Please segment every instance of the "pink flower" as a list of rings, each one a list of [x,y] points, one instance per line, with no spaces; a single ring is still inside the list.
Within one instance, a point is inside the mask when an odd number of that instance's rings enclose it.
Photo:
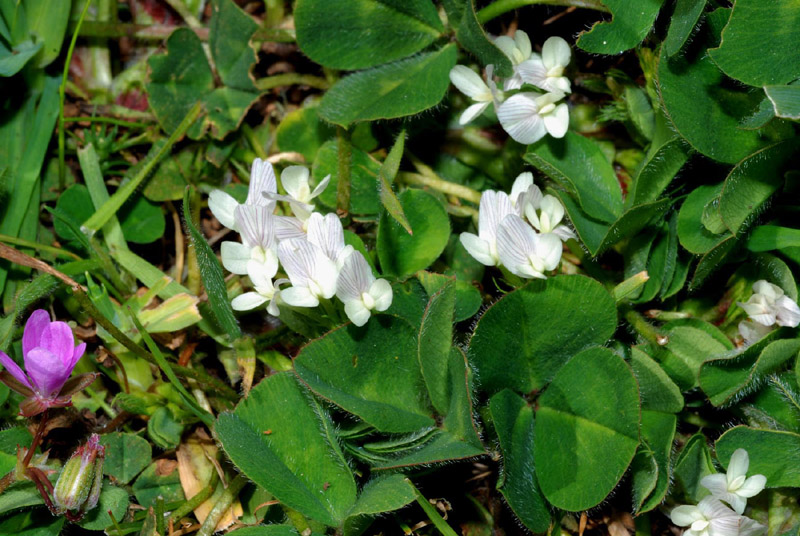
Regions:
[[[85,342],[75,346],[73,334],[68,324],[59,321],[51,322],[48,312],[40,309],[33,312],[26,323],[22,340],[22,349],[25,368],[24,372],[6,353],[0,352],[0,362],[6,370],[0,373],[0,380],[13,390],[27,397],[20,405],[21,414],[28,417],[41,413],[50,407],[63,407],[71,405],[71,395],[89,385],[97,377],[94,373],[81,375],[69,380],[74,367],[85,352]]]

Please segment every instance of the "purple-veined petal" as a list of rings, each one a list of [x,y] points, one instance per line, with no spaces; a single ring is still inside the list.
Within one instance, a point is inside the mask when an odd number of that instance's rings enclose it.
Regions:
[[[50,316],[48,312],[42,309],[38,309],[31,313],[26,323],[23,334],[22,341],[22,348],[23,356],[35,347],[40,346],[40,340],[44,332],[50,324]]]
[[[263,206],[241,205],[234,210],[236,222],[243,239],[243,243],[250,248],[259,246],[265,249],[270,248],[273,244],[274,229],[273,220],[271,209]]]
[[[783,295],[776,300],[775,305],[777,311],[776,322],[779,326],[795,327],[800,325],[800,308],[797,303],[787,296]]]
[[[515,141],[527,145],[539,140],[546,134],[546,128],[542,119],[538,114],[538,107],[535,101],[535,94],[525,93],[519,93],[506,100],[498,109],[497,116],[503,128]]]
[[[508,195],[504,192],[497,192],[492,190],[488,190],[482,193],[479,208],[479,234],[480,238],[486,241],[491,245],[496,239],[497,230],[501,222],[510,214],[514,214],[514,208]]]
[[[311,275],[316,255],[316,246],[303,239],[293,239],[280,242],[278,249],[278,255],[280,262],[287,274],[293,286],[299,286],[306,287]]]
[[[704,517],[710,521],[716,519],[730,518],[731,517],[736,518],[738,517],[735,512],[725,505],[717,498],[713,496],[707,496],[700,501],[697,506],[699,510],[703,513]]]
[[[8,373],[12,375],[17,381],[31,389],[34,389],[24,371],[7,355],[0,350],[0,362]]]
[[[523,268],[530,265],[529,255],[535,251],[536,245],[536,235],[534,230],[518,216],[511,214],[504,218],[499,227],[497,238],[497,248],[501,262],[513,273],[522,277],[529,277],[528,271]]]
[[[547,83],[547,69],[539,56],[534,55],[534,56],[518,65],[516,71],[524,82],[545,89],[549,89],[543,86]]]
[[[256,157],[251,167],[249,190],[246,204],[269,207],[274,202],[263,195],[266,192],[274,193],[277,192],[277,180],[271,163]]]
[[[767,532],[767,527],[759,523],[752,519],[745,517],[741,517],[740,520],[738,536],[758,536],[763,534]]]
[[[307,224],[307,231],[308,241],[322,249],[325,255],[331,260],[336,261],[345,246],[344,239],[343,229],[340,218],[335,214],[331,213],[324,216],[318,213],[313,213],[309,218]]]
[[[366,260],[361,253],[356,251],[347,260],[344,264],[340,272],[338,277],[336,294],[342,302],[346,302],[360,298],[361,294],[368,291],[375,280],[370,267]]]
[[[57,394],[68,378],[69,373],[60,357],[44,348],[38,347],[31,350],[25,357],[25,368],[34,386],[35,391],[44,398],[51,398]]]
[[[274,218],[276,239],[280,242],[281,241],[299,238],[303,239],[307,236],[303,227],[303,222],[297,218],[288,216],[275,216]]]

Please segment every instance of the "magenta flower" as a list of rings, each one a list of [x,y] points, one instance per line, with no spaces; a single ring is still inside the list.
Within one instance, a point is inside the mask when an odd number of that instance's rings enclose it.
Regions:
[[[86,344],[81,342],[76,348],[72,331],[66,323],[58,321],[51,322],[48,312],[40,309],[33,312],[26,323],[22,340],[22,349],[25,368],[24,372],[6,353],[0,352],[0,362],[6,370],[0,373],[0,380],[13,390],[27,397],[20,405],[21,414],[27,417],[39,414],[51,407],[63,407],[71,405],[71,395],[89,385],[96,378],[96,374],[85,374],[69,379],[74,367],[85,352]]]

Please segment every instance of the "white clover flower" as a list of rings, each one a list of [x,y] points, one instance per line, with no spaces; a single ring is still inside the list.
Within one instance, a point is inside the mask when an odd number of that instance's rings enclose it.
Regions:
[[[274,206],[274,201],[268,198],[265,194],[273,194],[277,192],[276,179],[272,165],[267,161],[256,158],[252,165],[247,199],[243,205],[260,206],[270,209]],[[208,206],[212,213],[222,225],[232,230],[239,231],[235,217],[235,209],[241,205],[233,197],[221,190],[214,190],[209,194]]]
[[[716,497],[710,496],[702,499],[698,505],[684,505],[674,508],[670,515],[672,522],[677,526],[690,527],[682,534],[686,536],[754,536],[766,532],[766,527],[748,518],[741,516],[723,504]]]
[[[334,261],[338,270],[342,268],[346,260],[354,251],[353,247],[344,243],[344,235],[341,221],[336,214],[330,213],[324,216],[318,213],[312,213],[307,222],[307,240],[321,249],[330,260]]]
[[[772,331],[772,327],[751,321],[743,321],[739,323],[738,328],[739,332],[743,339],[746,347],[756,342]]]
[[[511,273],[523,278],[546,278],[545,272],[553,271],[559,264],[563,250],[561,240],[553,233],[538,234],[521,218],[515,214],[509,214],[502,221],[497,232],[497,248],[501,262]]]
[[[746,476],[749,466],[749,457],[746,450],[739,448],[732,454],[726,474],[719,474],[707,475],[701,480],[700,484],[708,489],[714,497],[729,504],[736,513],[740,514],[744,512],[747,503],[746,499],[753,497],[762,491],[765,487],[767,478],[763,475],[757,474],[750,477]]]
[[[538,203],[534,202],[525,204],[525,216],[534,228],[542,234],[551,233],[557,236],[563,241],[567,241],[575,236],[572,230],[567,226],[561,223],[565,214],[565,208],[558,198],[548,194],[543,196],[539,195]]]
[[[542,95],[536,93],[524,92],[512,96],[499,106],[497,114],[498,118],[504,130],[516,141],[523,144],[532,144],[548,134],[559,139],[565,135],[569,124],[569,111],[566,103],[556,104],[564,97],[563,93],[549,93]]]
[[[278,261],[274,245],[274,218],[271,207],[248,205],[238,205],[234,211],[234,218],[244,243],[229,241],[221,242],[221,257],[223,266],[230,272],[241,275],[247,274],[254,269],[252,265],[257,264],[261,265],[270,278],[274,276],[278,267]]]
[[[462,65],[456,65],[451,70],[449,75],[451,82],[455,85],[457,89],[477,103],[468,107],[462,114],[459,120],[460,125],[465,125],[480,115],[494,102],[496,106],[500,97],[497,92],[496,84],[493,79],[493,66],[489,64],[486,68],[486,75],[488,84],[476,73],[467,67]]]
[[[335,263],[326,256],[322,249],[304,239],[296,238],[280,242],[278,249],[278,257],[293,286],[281,292],[281,297],[284,302],[290,305],[300,307],[314,307],[318,305],[320,299],[329,299],[335,294],[338,271]]]
[[[530,40],[527,34],[523,31],[517,30],[513,37],[501,36],[494,39],[495,44],[510,60],[514,69],[514,74],[509,78],[504,81],[503,90],[508,91],[518,89],[522,86],[523,80],[518,69],[519,65],[531,58],[533,54]]]
[[[269,314],[277,317],[280,313],[278,306],[280,294],[280,285],[290,282],[286,279],[277,279],[273,285],[271,277],[266,270],[257,266],[253,271],[248,273],[255,290],[244,293],[234,298],[231,303],[233,309],[239,311],[249,311],[267,303],[267,310]]]
[[[281,195],[274,193],[268,194],[268,198],[275,201],[284,201],[290,204],[292,212],[301,222],[305,222],[310,216],[314,209],[313,199],[317,197],[323,192],[330,182],[330,175],[326,176],[312,191],[309,184],[310,173],[307,167],[301,166],[289,166],[281,172],[281,183],[288,195]]]
[[[535,55],[520,64],[516,70],[523,82],[529,83],[549,92],[556,92],[571,93],[571,88],[569,79],[563,76],[564,69],[570,62],[570,48],[567,42],[560,37],[554,36],[547,39],[543,45],[541,56]]]
[[[483,192],[480,201],[479,212],[478,235],[470,233],[463,233],[459,236],[461,242],[469,254],[479,262],[487,266],[497,266],[500,262],[497,245],[497,230],[501,221],[515,210],[508,195],[503,192],[498,192],[491,190]]]
[[[747,302],[736,302],[748,315],[752,321],[744,321],[739,324],[739,331],[747,344],[754,342],[768,333],[773,325],[793,327],[800,325],[800,309],[795,301],[788,297],[781,288],[764,280],[759,280],[753,284],[753,294]]]
[[[380,312],[389,308],[392,302],[393,296],[391,285],[385,280],[375,278],[366,260],[361,253],[357,251],[348,256],[338,276],[336,295],[343,302],[346,315],[357,326],[363,326],[368,320],[373,310]]]
[[[523,172],[514,180],[509,197],[516,214],[523,216],[525,213],[525,208],[530,204],[534,204],[538,206],[542,196],[540,189],[533,183],[533,176],[531,172]]]

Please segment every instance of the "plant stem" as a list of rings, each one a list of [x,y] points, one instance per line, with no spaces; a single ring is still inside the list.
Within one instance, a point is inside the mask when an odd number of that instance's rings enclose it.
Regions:
[[[340,217],[346,217],[349,211],[351,192],[351,157],[352,153],[349,132],[344,127],[337,127],[338,157],[338,162],[337,173],[338,177],[337,188],[337,212]]]
[[[239,474],[231,481],[212,508],[197,534],[197,536],[211,536],[215,531],[217,525],[224,514],[230,507],[236,497],[247,482],[247,478],[243,474]]]
[[[212,471],[210,481],[199,492],[189,499],[184,502],[181,506],[174,510],[170,516],[170,521],[177,523],[182,518],[191,512],[213,495],[218,479],[218,474],[216,471]]]
[[[95,116],[97,117],[87,116],[74,116],[62,118],[64,122],[82,122],[101,123],[105,123],[128,128],[147,128],[153,125],[144,123],[125,121],[109,117]]]
[[[256,80],[255,85],[259,91],[264,92],[278,87],[294,85],[306,85],[316,89],[327,89],[330,85],[328,81],[323,78],[311,75],[295,73],[287,73],[270,76]]]
[[[23,470],[27,469],[36,449],[41,442],[43,436],[46,423],[47,423],[49,410],[46,409],[43,413],[35,434],[33,438],[30,446],[23,461],[22,466]]]
[[[481,193],[471,188],[440,179],[416,173],[408,172],[398,172],[398,178],[406,184],[425,186],[448,195],[453,195],[462,199],[478,204],[480,203]]]
[[[458,536],[452,528],[439,514],[431,504],[411,482],[409,479],[405,479],[414,490],[417,502],[431,521],[435,528],[444,536]]]
[[[480,23],[484,24],[489,21],[507,12],[529,5],[548,5],[585,8],[606,12],[609,10],[598,0],[497,0],[477,12],[477,17]]]
[[[51,246],[11,236],[0,234],[0,242],[46,252],[77,260],[83,260],[79,256],[69,251]]]
[[[85,21],[79,29],[78,35],[82,37],[101,37],[112,38],[129,37],[141,40],[159,41],[167,38],[180,26],[164,25],[145,25],[132,23],[89,21]],[[252,41],[263,42],[273,42],[290,43],[295,41],[294,30],[274,28],[261,28],[252,35]],[[201,40],[208,41],[209,37],[209,29],[201,27],[192,29]],[[71,23],[68,31],[75,31],[77,24]]]
[[[628,306],[622,308],[624,318],[637,333],[649,342],[662,346],[666,345],[669,341],[669,338],[644,319],[638,312]]]

